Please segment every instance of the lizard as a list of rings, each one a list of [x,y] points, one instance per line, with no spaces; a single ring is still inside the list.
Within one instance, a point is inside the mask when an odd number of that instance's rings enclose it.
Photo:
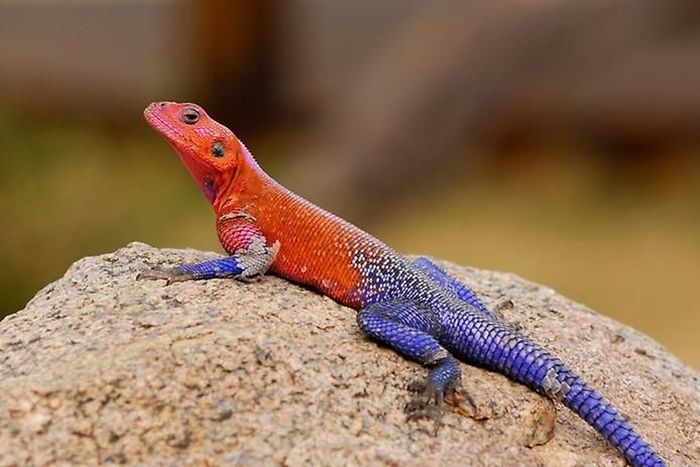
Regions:
[[[155,266],[138,274],[142,279],[164,279],[168,284],[177,281],[219,278],[251,279],[269,272],[296,283],[312,288],[342,304],[356,310],[357,325],[367,337],[428,368],[422,407],[417,414],[440,420],[445,396],[454,394],[461,384],[460,361],[498,372],[567,407],[586,421],[633,466],[664,466],[664,461],[611,404],[558,358],[506,323],[484,305],[475,292],[428,258],[408,259],[368,233],[286,189],[263,171],[247,148],[230,129],[214,120],[198,104],[155,101],[144,110],[145,121],[169,142],[215,211],[218,239],[228,255],[198,263],[187,263],[172,267]]]

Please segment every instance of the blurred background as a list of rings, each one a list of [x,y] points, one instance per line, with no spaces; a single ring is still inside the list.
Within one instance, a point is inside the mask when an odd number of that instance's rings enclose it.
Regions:
[[[3,0],[0,9],[0,317],[18,310],[43,286],[61,276],[74,260],[114,250],[136,240],[163,247],[190,247],[219,251],[211,210],[168,145],[143,123],[142,110],[152,100],[196,101],[240,136],[270,174],[298,193],[356,223],[403,252],[428,254],[460,264],[512,272],[541,283],[649,334],[696,368],[700,368],[700,314],[695,303],[700,280],[700,4],[696,0],[526,1],[313,0],[161,1]]]

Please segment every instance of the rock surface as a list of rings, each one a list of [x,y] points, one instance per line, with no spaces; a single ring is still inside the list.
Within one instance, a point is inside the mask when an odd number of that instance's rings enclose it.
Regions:
[[[92,464],[227,465],[385,464],[390,465],[523,465],[528,466],[625,465],[617,453],[577,416],[499,375],[464,365],[464,385],[477,403],[476,414],[466,407],[448,407],[439,436],[435,437],[430,422],[406,422],[405,408],[410,399],[409,382],[426,375],[422,368],[364,339],[355,325],[354,312],[308,290],[269,275],[249,285],[232,280],[214,280],[164,285],[163,281],[135,281],[138,270],[148,265],[195,261],[214,256],[192,250],[159,250],[136,242],[116,252],[75,262],[63,278],[42,289],[24,309],[0,322],[0,465]],[[672,465],[700,465],[700,378],[695,373],[646,336],[561,297],[553,291],[510,275],[449,266],[450,271],[475,289],[489,306],[513,301],[501,311],[505,319],[560,356],[612,401]]]

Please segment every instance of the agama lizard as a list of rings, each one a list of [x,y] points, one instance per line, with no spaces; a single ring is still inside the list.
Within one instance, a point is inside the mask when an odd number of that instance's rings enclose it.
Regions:
[[[294,282],[306,285],[357,311],[357,324],[368,337],[429,368],[426,403],[439,416],[445,395],[453,392],[461,382],[458,360],[499,372],[516,381],[567,406],[594,428],[634,466],[663,466],[664,462],[609,402],[557,358],[503,322],[484,305],[474,292],[427,258],[409,260],[364,231],[285,189],[262,170],[248,150],[229,129],[214,120],[199,106],[187,103],[160,102],[149,105],[144,113],[148,123],[168,140],[215,210],[218,239],[229,256],[196,264],[183,264],[174,268],[157,268],[140,274],[143,278],[174,281],[228,277],[246,279],[270,272]]]

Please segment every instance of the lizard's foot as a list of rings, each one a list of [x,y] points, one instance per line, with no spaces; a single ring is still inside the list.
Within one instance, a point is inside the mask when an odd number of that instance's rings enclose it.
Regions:
[[[415,394],[411,401],[407,404],[408,420],[431,419],[435,425],[436,433],[439,429],[444,409],[444,389],[438,387],[426,380],[416,380],[409,387]]]
[[[136,276],[136,280],[165,280],[167,285],[175,282],[191,280],[194,276],[192,274],[184,271],[177,267],[163,268],[165,267],[157,267],[140,271]]]
[[[416,380],[410,384],[409,389],[416,394],[406,407],[408,414],[408,420],[415,420],[428,419],[434,421],[435,431],[436,435],[442,425],[442,417],[444,413],[445,400],[452,405],[457,413],[471,418],[475,420],[483,420],[489,418],[488,416],[480,415],[476,403],[469,393],[457,382],[451,383],[447,388],[441,389],[433,384],[428,380]],[[466,411],[463,407],[462,401],[466,401],[469,407]]]
[[[439,430],[444,409],[445,395],[452,396],[453,404],[455,401],[454,397],[460,386],[460,376],[458,364],[455,358],[449,355],[442,359],[431,369],[427,379],[423,381],[414,382],[411,386],[414,391],[418,393],[407,406],[408,420],[429,419],[433,420],[436,434]],[[473,400],[467,395],[466,399],[473,405]]]

